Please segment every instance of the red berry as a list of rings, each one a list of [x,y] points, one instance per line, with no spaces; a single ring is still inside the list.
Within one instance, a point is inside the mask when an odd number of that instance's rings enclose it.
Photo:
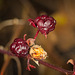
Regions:
[[[16,38],[12,44],[11,43],[10,49],[12,52],[13,53],[17,56],[20,57],[25,57],[29,52],[29,47],[27,43],[25,43],[27,42],[22,39],[18,38],[17,39]]]
[[[56,20],[52,17],[50,17],[46,15],[43,15],[38,17],[34,20],[30,19],[28,20],[33,27],[37,27],[40,32],[45,35],[49,33],[49,32],[54,30],[55,28]]]

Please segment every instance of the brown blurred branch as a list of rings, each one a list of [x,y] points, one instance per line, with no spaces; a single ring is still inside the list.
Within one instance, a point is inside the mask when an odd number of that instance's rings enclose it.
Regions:
[[[48,67],[60,72],[67,74],[73,74],[73,71],[71,71],[58,67],[48,63],[41,60],[38,60],[40,64],[41,64]],[[14,57],[10,57],[14,59],[15,59],[16,62],[18,67],[18,75],[22,74],[21,73],[21,65],[19,60],[16,56],[16,58]],[[5,60],[7,61],[5,62],[1,71],[1,75],[3,75],[8,64],[10,59],[9,60]],[[9,53],[7,50],[6,54]],[[2,51],[1,49],[0,51]],[[10,58],[9,56],[8,58]]]
[[[9,63],[10,59],[10,56],[4,63],[2,68],[1,71],[1,75],[4,75],[4,73]]]
[[[11,19],[4,21],[0,23],[0,30],[5,27],[7,26],[16,25],[24,25],[25,24],[25,20],[24,19],[20,19],[14,18],[16,19]]]
[[[18,75],[21,75],[21,64],[19,60],[19,58],[15,57],[11,57],[12,60],[13,58],[16,62],[18,71]]]
[[[5,54],[11,55],[6,59],[8,60],[5,60],[3,66],[1,70],[1,75],[4,75],[4,73],[11,59],[14,59],[16,62],[18,71],[18,75],[21,75],[21,64],[19,60],[19,58],[15,57],[15,55],[10,52],[9,52],[5,50],[1,50],[0,48],[0,53]],[[11,57],[10,58],[10,56],[11,56]]]

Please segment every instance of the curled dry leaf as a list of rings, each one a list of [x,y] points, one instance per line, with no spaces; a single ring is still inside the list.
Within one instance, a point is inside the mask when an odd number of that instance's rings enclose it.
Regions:
[[[70,63],[73,65],[74,65],[74,60],[73,59],[69,59],[67,62],[67,64]]]

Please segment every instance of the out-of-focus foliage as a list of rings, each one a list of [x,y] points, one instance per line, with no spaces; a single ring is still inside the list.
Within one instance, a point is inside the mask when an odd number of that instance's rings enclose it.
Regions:
[[[36,29],[31,26],[29,26],[28,19],[31,18],[33,19],[42,14],[46,14],[55,18],[57,23],[56,26],[55,30],[48,34],[48,38],[46,39],[40,32],[36,39],[36,43],[40,45],[48,52],[48,56],[46,61],[48,61],[48,62],[56,65],[57,66],[63,67],[63,68],[71,70],[72,69],[72,65],[68,64],[68,66],[66,63],[69,58],[75,59],[75,1],[73,0],[0,0],[0,48],[6,49],[6,50],[10,51],[9,47],[13,40],[18,37],[23,38],[23,35],[26,34],[27,34],[27,37],[25,38],[30,38],[34,37],[35,33],[36,33],[37,29]],[[63,74],[54,70],[53,70],[41,65],[38,68],[37,66],[34,62],[30,61],[35,65],[36,65],[37,69],[35,69],[30,72],[29,73],[26,69],[26,60],[23,58],[19,58],[13,57],[6,55],[0,54],[0,72],[3,72],[4,75],[37,75],[63,75]]]

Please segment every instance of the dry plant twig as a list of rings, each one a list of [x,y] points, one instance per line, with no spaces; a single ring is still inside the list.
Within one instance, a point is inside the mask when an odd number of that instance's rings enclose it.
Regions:
[[[14,18],[15,19],[11,19],[1,22],[0,25],[0,30],[5,27],[7,26],[16,25],[24,25],[25,24],[25,20],[24,19],[20,19]]]

